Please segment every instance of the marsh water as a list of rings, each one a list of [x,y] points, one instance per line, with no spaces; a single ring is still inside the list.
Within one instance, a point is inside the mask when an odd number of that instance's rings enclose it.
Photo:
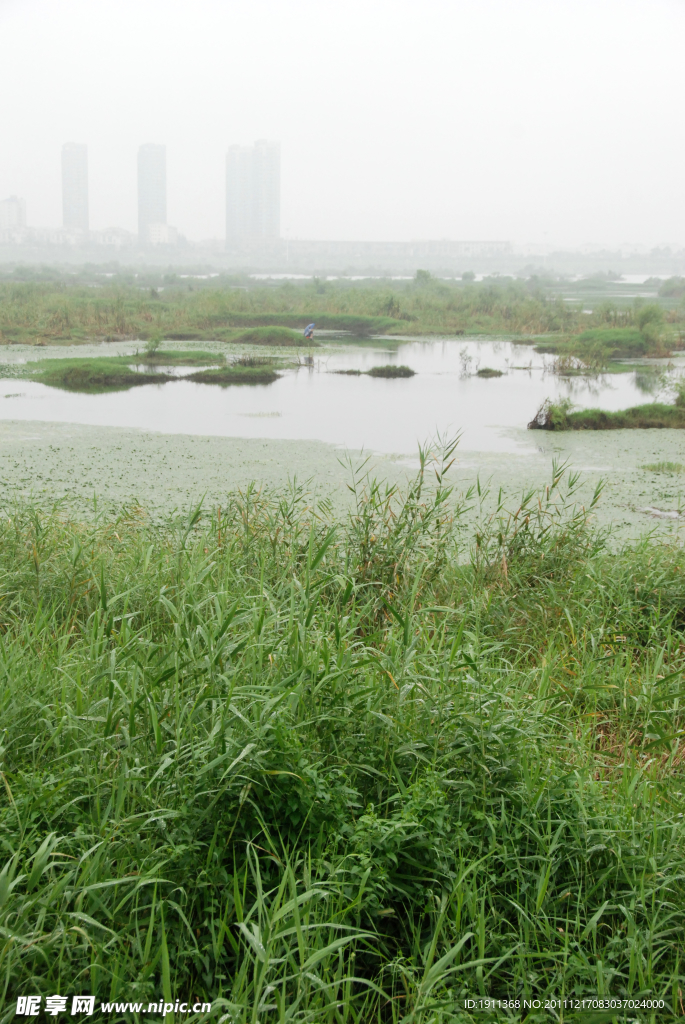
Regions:
[[[138,428],[165,433],[232,437],[323,441],[353,449],[363,448],[388,453],[414,453],[417,443],[437,434],[450,435],[462,431],[462,451],[521,452],[536,446],[536,435],[521,432],[545,398],[570,398],[576,406],[615,410],[653,400],[656,375],[638,366],[634,372],[588,377],[563,378],[552,372],[552,357],[537,353],[533,347],[504,341],[455,338],[407,339],[325,345],[312,352],[313,363],[284,369],[281,379],[267,385],[216,386],[181,380],[101,394],[78,394],[21,379],[0,379],[0,418]],[[344,370],[365,370],[384,364],[407,364],[417,375],[407,379],[382,379],[334,372]],[[502,371],[502,377],[481,378],[476,373],[486,367]],[[104,355],[133,350],[110,345]],[[84,355],[76,348],[68,354]]]

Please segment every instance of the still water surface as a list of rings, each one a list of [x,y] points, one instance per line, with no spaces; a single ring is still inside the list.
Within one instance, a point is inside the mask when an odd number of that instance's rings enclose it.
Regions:
[[[0,379],[0,420],[33,420],[141,428],[166,433],[243,437],[319,440],[354,449],[363,448],[386,453],[415,453],[417,443],[435,435],[462,432],[461,450],[511,452],[535,449],[535,434],[521,432],[545,398],[570,397],[576,406],[615,410],[650,401],[633,373],[607,375],[596,380],[560,378],[550,372],[551,358],[535,352],[533,348],[504,341],[456,339],[404,340],[391,349],[386,341],[377,346],[347,344],[315,351],[314,365],[288,369],[279,380],[269,385],[220,387],[183,381],[136,387],[128,391],[96,395],[78,394],[50,388],[32,381]],[[417,373],[410,379],[384,379],[336,374],[341,369],[365,370],[388,363],[407,364]],[[484,366],[504,370],[504,377],[480,379],[474,373]]]

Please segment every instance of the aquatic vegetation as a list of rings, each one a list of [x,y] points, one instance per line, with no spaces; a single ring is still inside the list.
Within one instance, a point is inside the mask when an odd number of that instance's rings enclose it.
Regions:
[[[26,364],[20,371],[46,385],[72,391],[95,393],[122,390],[153,383],[165,383],[189,380],[200,383],[218,384],[269,383],[277,379],[273,360],[239,359],[226,365],[223,357],[207,353],[168,353],[159,352],[104,358],[72,358],[57,360],[48,359]],[[206,366],[210,368],[181,377],[162,372],[141,372],[132,367],[138,365],[156,366],[173,365]]]
[[[612,363],[626,359],[667,355],[674,346],[673,340],[665,338],[662,331],[663,314],[659,307],[644,306],[638,313],[639,324],[629,327],[599,327],[559,339],[545,339],[536,346],[539,351],[558,355],[559,359],[567,362],[572,373],[581,370],[584,365],[590,373],[605,369]]]
[[[597,430],[616,429],[685,428],[685,409],[660,403],[652,403],[615,412],[605,412],[601,410],[579,410],[568,415],[569,429],[590,429]]]
[[[365,372],[369,376],[379,378],[406,378],[414,376],[415,372],[410,367],[403,365],[389,364],[375,367]]]
[[[260,345],[274,347],[318,347],[318,343],[303,338],[302,334],[281,326],[258,327],[242,332],[230,340],[237,344]]]
[[[239,360],[225,366],[197,371],[185,377],[184,379],[199,383],[226,385],[235,384],[266,384],[271,383],[278,379],[280,375],[276,372],[273,362],[260,362],[256,360]]]
[[[650,343],[638,328],[609,328],[587,331],[578,336],[577,345],[589,352],[598,351],[606,354],[608,358],[624,358],[639,357],[645,355],[650,349]]]
[[[272,366],[274,363],[273,359],[267,356],[244,355],[233,359],[231,365],[235,366],[252,367],[259,367]]]
[[[153,351],[146,351],[142,354],[136,353],[134,357],[117,357],[136,364],[153,365],[184,366],[201,365],[214,365],[223,363],[226,358],[222,354],[192,350],[183,351],[154,349]]]
[[[533,418],[527,425],[527,429],[564,430],[570,429],[568,425],[568,416],[573,406],[571,399],[562,399],[555,403],[547,398],[541,405]]]
[[[668,368],[664,369],[662,365],[648,365],[642,364],[637,368],[633,365],[628,365],[618,363],[613,364],[620,369],[634,371],[635,384],[640,391],[647,394],[657,394],[673,387],[673,380]]]
[[[461,1019],[464,997],[484,992],[493,997],[605,996],[664,999],[660,1019],[677,1019],[683,970],[685,848],[681,746],[685,579],[681,549],[646,542],[611,552],[574,499],[578,480],[557,469],[549,487],[498,510],[465,537],[445,475],[453,449],[433,462],[422,452],[422,472],[405,493],[362,475],[352,481],[355,504],[349,517],[338,518],[299,487],[273,495],[253,487],[227,497],[221,508],[200,508],[154,526],[137,505],[83,523],[64,507],[9,506],[0,521],[2,768],[7,799],[0,806],[2,928],[15,938],[3,944],[2,1009],[26,991],[88,991],[100,999],[154,1001],[165,988],[207,999],[237,1022],[280,1020],[281,1009],[296,1008],[299,1021],[445,1023]],[[427,490],[422,476],[435,469],[436,486]]]
[[[355,369],[342,369],[330,371],[335,374],[341,375],[354,376],[366,375],[377,378],[408,378],[414,376],[416,372],[406,365],[387,364],[385,365],[374,367],[366,371]]]
[[[539,280],[502,279],[445,281],[429,276],[411,281],[372,281],[286,282],[277,286],[225,275],[191,284],[172,274],[165,275],[155,297],[129,273],[122,271],[107,282],[84,271],[80,276],[28,281],[0,280],[0,343],[55,344],[100,339],[234,340],[244,331],[256,328],[279,328],[300,333],[314,319],[318,329],[342,331],[356,337],[401,334],[503,333],[525,337],[549,335],[562,337],[561,353],[574,346],[574,338],[595,329],[603,333],[599,339],[586,338],[581,344],[583,351],[596,345],[603,353],[626,348],[627,330],[635,339],[663,333],[669,344],[675,343],[675,324],[682,321],[680,311],[670,310],[666,325],[659,325],[653,303],[638,310],[630,308],[621,311],[601,305],[590,315],[564,301],[552,281],[543,287]],[[605,332],[618,329],[619,337],[610,338]],[[554,338],[539,343],[555,345]]]
[[[587,363],[575,356],[564,354],[556,357],[551,367],[551,372],[559,376],[594,376],[600,372],[600,368],[591,366]]]
[[[176,379],[167,373],[140,373],[129,366],[130,360],[115,359],[102,358],[49,360],[27,364],[25,372],[48,386],[74,391],[96,393],[121,390],[152,383],[163,383]]]
[[[477,377],[486,378],[494,378],[503,376],[504,372],[500,370],[488,367],[484,367],[477,370],[476,375]]]
[[[318,347],[319,342],[304,339],[302,331],[308,322],[315,319],[317,329],[343,332],[363,338],[395,332],[399,333],[406,332],[408,326],[407,322],[388,317],[359,315],[303,312],[299,314],[285,311],[279,313],[235,313],[230,315],[230,322],[234,328],[238,326],[260,328],[264,330],[282,327],[294,330],[298,345],[309,347]],[[230,340],[244,339],[234,334]],[[253,336],[259,338],[259,332]],[[252,343],[264,343],[259,341]]]
[[[290,286],[277,289],[254,287],[247,292],[230,288],[208,288],[189,293],[181,289],[166,291],[155,298],[130,285],[116,284],[87,288],[53,282],[0,285],[0,343],[44,344],[75,343],[94,340],[198,340],[246,341],[239,336],[250,328],[260,328],[247,344],[302,345],[301,330],[314,318],[319,328],[344,331],[360,336],[407,331],[407,322],[376,314],[364,308],[349,311],[349,305],[367,307],[366,296],[346,296],[344,303],[328,301],[329,310],[319,293],[301,289],[293,297]],[[276,329],[269,342],[268,329]]]
[[[607,430],[616,429],[685,428],[685,378],[678,377],[674,380],[661,377],[662,386],[667,386],[674,395],[674,404],[659,403],[655,402],[609,413],[599,409],[573,410],[573,404],[568,398],[555,403],[548,399],[541,405],[533,419],[528,424],[528,429],[561,430]]]
[[[642,469],[656,473],[685,474],[685,465],[681,463],[670,461],[659,461],[661,462],[645,464],[641,467]]]
[[[528,424],[528,429],[558,430],[611,430],[616,429],[685,428],[685,405],[671,405],[655,402],[614,412],[609,412],[598,409],[588,409],[572,411],[572,403],[567,400],[554,403],[547,399],[539,409],[534,418]]]

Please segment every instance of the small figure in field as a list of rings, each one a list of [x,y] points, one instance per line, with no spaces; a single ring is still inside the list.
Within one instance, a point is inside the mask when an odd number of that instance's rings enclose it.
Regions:
[[[304,329],[304,338],[308,340],[314,340],[314,333],[315,323],[311,323]]]

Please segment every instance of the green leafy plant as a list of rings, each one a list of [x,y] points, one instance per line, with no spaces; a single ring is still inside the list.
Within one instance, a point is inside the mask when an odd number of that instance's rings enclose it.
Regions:
[[[559,994],[664,1000],[659,1019],[679,1020],[685,919],[685,826],[681,817],[685,585],[681,549],[644,540],[622,548],[591,526],[599,491],[585,499],[579,477],[556,464],[548,488],[498,500],[494,512],[482,511],[483,488],[458,498],[448,483],[455,442],[422,449],[418,476],[404,491],[357,472],[349,515],[336,516],[298,484],[276,494],[254,485],[228,496],[220,509],[197,505],[160,523],[132,504],[112,515],[74,516],[66,505],[8,504],[0,518],[0,680],[2,773],[0,895],[0,1004],[7,1019],[24,992],[92,993],[98,1000],[154,1002],[171,992],[206,999],[230,1021],[452,1024],[473,994],[543,1000]],[[464,511],[474,505],[475,526],[465,528]]]
[[[149,336],[146,343],[145,350],[148,355],[153,355],[157,353],[163,340],[161,332],[155,332]]]

